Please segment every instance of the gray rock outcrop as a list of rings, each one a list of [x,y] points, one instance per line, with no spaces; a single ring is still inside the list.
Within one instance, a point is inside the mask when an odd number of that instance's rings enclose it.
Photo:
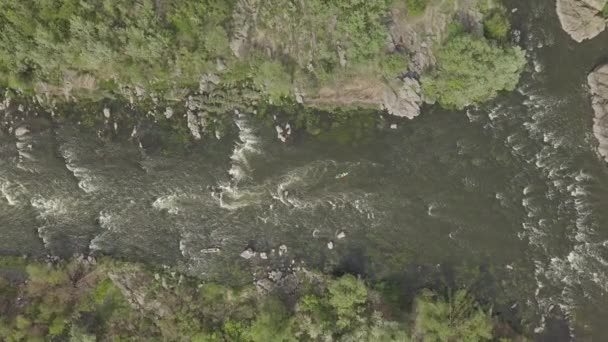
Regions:
[[[584,40],[593,38],[605,30],[608,24],[608,19],[603,16],[602,11],[608,0],[557,0],[556,7],[558,16],[562,27],[575,41],[580,42]]]
[[[403,84],[399,89],[387,89],[384,93],[382,106],[389,113],[396,116],[404,117],[412,119],[420,114],[420,107],[424,101],[420,95],[422,93],[420,83],[415,79],[409,77],[404,79]]]
[[[593,132],[599,143],[598,151],[603,158],[608,162],[608,63],[595,69],[588,77],[588,82],[592,98],[592,104],[595,115],[594,118]]]
[[[230,42],[230,47],[235,56],[239,58],[243,56],[246,49],[246,44],[249,37],[250,30],[254,27],[257,17],[257,13],[259,0],[238,0],[233,17],[233,26],[235,30],[232,35]]]

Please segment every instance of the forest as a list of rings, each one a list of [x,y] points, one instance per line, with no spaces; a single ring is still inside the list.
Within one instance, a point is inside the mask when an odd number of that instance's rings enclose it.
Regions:
[[[6,342],[31,341],[245,341],[257,342],[276,341],[445,341],[523,341],[522,337],[515,333],[502,318],[493,314],[491,306],[478,303],[465,289],[439,291],[420,289],[415,297],[409,299],[398,287],[383,283],[369,283],[356,275],[346,274],[333,276],[303,269],[279,275],[271,273],[266,281],[253,285],[226,286],[187,276],[169,268],[152,268],[141,264],[121,262],[107,258],[75,258],[70,261],[43,262],[3,256],[0,260],[0,338]],[[267,285],[275,281],[274,287]]]

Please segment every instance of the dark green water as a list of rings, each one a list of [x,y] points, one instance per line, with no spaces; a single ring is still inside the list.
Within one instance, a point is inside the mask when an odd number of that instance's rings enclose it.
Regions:
[[[586,89],[586,74],[608,56],[608,33],[582,44],[573,43],[559,27],[551,0],[529,1],[510,1],[515,11],[515,28],[521,31],[521,45],[527,47],[530,67],[516,92],[502,95],[493,102],[466,112],[449,112],[429,107],[414,121],[394,120],[398,129],[383,128],[370,143],[353,147],[319,142],[301,135],[284,145],[277,140],[274,130],[257,126],[248,113],[235,115],[234,135],[218,140],[210,137],[187,152],[164,155],[155,147],[151,128],[139,127],[135,138],[124,137],[111,142],[99,140],[92,133],[29,114],[24,120],[5,124],[0,141],[0,253],[67,256],[77,253],[107,254],[159,264],[180,265],[196,275],[229,278],[230,272],[248,272],[250,264],[284,267],[292,262],[361,272],[374,278],[395,277],[404,280],[408,290],[440,283],[467,284],[478,297],[496,302],[496,309],[533,333],[538,340],[602,340],[608,333],[608,233],[606,209],[608,202],[608,169],[595,153],[595,141],[591,133],[592,113]],[[269,257],[244,260],[238,256],[248,246]],[[27,127],[28,133],[18,136],[7,127]],[[286,245],[287,252],[279,254],[280,245]]]

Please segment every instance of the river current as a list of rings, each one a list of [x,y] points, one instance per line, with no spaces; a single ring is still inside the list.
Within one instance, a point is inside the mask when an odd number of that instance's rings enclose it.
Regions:
[[[608,335],[608,217],[608,168],[598,157],[591,131],[592,113],[586,87],[586,74],[608,56],[608,32],[582,45],[571,41],[559,27],[552,1],[521,1],[510,1],[522,45],[528,50],[529,67],[517,90],[480,107],[454,113],[429,106],[414,121],[388,119],[397,129],[386,124],[371,142],[352,146],[327,143],[297,133],[289,143],[278,142],[274,128],[261,127],[249,113],[234,113],[234,132],[221,139],[207,138],[184,153],[167,154],[127,136],[106,141],[73,124],[57,125],[43,115],[31,114],[0,133],[0,254],[69,256],[78,253],[105,254],[157,264],[180,265],[195,275],[220,277],[251,262],[271,267],[293,263],[348,268],[374,276],[408,273],[413,287],[427,285],[450,270],[450,279],[467,279],[477,272],[492,274],[491,280],[478,282],[479,290],[497,303],[497,308],[520,318],[539,340],[599,340]],[[238,256],[248,247],[259,253],[249,261]]]

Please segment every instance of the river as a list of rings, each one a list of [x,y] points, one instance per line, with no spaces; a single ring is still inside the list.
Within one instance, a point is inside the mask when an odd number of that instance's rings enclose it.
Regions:
[[[93,133],[69,124],[58,125],[44,115],[21,115],[26,118],[9,126],[27,128],[28,132],[3,129],[0,136],[0,254],[69,256],[75,253],[105,254],[157,264],[178,265],[199,276],[230,277],[231,272],[247,272],[249,263],[279,268],[294,263],[363,273],[372,278],[400,277],[408,290],[439,283],[468,284],[476,295],[495,302],[497,312],[517,319],[540,341],[596,340],[608,334],[608,213],[608,168],[597,156],[591,129],[592,115],[585,79],[591,69],[608,57],[608,32],[579,45],[560,29],[551,0],[512,0],[514,27],[521,32],[521,45],[527,48],[530,64],[517,90],[482,106],[462,112],[450,112],[429,105],[418,118],[410,121],[390,118],[371,141],[353,146],[328,143],[298,133],[286,145],[278,141],[274,129],[261,126],[247,113],[234,114],[233,133],[221,139],[205,138],[186,152],[164,153],[155,140],[158,130],[141,128],[140,141],[121,135],[110,141],[97,139]],[[259,254],[247,261],[238,255],[249,247]]]

